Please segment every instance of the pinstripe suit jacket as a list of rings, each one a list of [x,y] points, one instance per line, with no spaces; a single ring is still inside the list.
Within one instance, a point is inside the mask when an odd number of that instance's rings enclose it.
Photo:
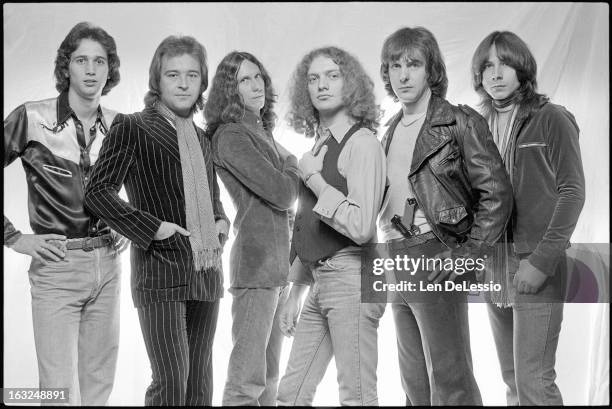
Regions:
[[[178,233],[164,240],[152,240],[162,221],[170,222],[186,227],[186,222],[182,171],[176,131],[172,125],[153,108],[147,108],[141,112],[128,115],[117,115],[104,142],[86,190],[85,206],[115,230],[132,241],[131,262],[131,284],[133,301],[137,307],[154,302],[191,300],[214,301],[223,295],[223,273],[195,273],[189,238]],[[213,165],[209,139],[204,136],[204,132],[196,127],[204,155],[215,220],[227,219],[219,198],[219,189]],[[122,200],[118,193],[124,184],[129,202]]]

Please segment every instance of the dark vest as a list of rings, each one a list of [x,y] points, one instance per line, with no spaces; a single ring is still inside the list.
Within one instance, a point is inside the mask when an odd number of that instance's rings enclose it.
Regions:
[[[354,241],[338,232],[328,225],[320,220],[319,216],[314,213],[313,209],[317,202],[317,196],[302,182],[300,185],[298,210],[295,221],[293,232],[290,258],[292,263],[297,253],[302,262],[313,262],[329,256],[341,249],[350,246],[358,246]],[[358,124],[354,124],[339,144],[333,136],[324,143],[328,148],[323,163],[321,174],[325,181],[346,196],[348,192],[346,180],[339,172],[337,166],[339,155],[347,142],[355,132],[362,127]]]

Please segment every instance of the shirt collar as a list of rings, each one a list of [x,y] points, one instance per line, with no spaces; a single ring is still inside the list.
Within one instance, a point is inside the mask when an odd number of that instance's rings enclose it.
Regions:
[[[335,138],[338,143],[341,143],[343,138],[354,124],[350,117],[347,116],[337,121],[329,127],[325,127],[320,124],[317,130],[318,137],[326,138],[328,131]]]
[[[59,95],[57,105],[57,124],[59,125],[63,124],[68,121],[72,117],[78,119],[76,114],[69,104],[68,92],[64,91]],[[108,127],[105,120],[102,110],[101,105],[98,105],[97,110],[97,114],[96,123],[100,123],[101,126],[104,133],[108,132]]]

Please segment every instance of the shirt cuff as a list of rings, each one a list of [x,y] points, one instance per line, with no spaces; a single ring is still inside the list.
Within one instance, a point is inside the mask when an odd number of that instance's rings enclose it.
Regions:
[[[326,187],[322,190],[320,194],[317,202],[312,211],[325,218],[332,219],[334,214],[340,205],[342,203],[348,199],[339,191],[330,185],[326,185]]]
[[[554,276],[557,271],[557,266],[561,258],[559,255],[545,256],[534,251],[528,258],[529,263],[535,267],[543,273],[548,276]]]

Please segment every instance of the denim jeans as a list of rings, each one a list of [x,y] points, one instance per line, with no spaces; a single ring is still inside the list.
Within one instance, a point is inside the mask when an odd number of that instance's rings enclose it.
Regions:
[[[385,310],[386,303],[361,303],[361,255],[356,252],[349,253],[341,251],[332,257],[314,266],[313,271],[314,282],[307,297],[299,319],[286,371],[279,385],[278,405],[311,405],[317,388],[333,355],[336,363],[340,405],[377,405],[377,335],[378,323]]]
[[[230,288],[229,292],[233,295],[232,314],[232,331],[233,347],[230,357],[226,382],[222,402],[223,406],[271,406],[275,405],[279,378],[279,366],[282,342],[282,336],[279,325],[281,295],[283,287],[271,288]]]
[[[105,405],[113,388],[119,341],[120,270],[120,258],[113,249],[106,247],[86,252],[82,250],[67,250],[64,260],[44,265],[33,259],[29,272],[31,288],[34,336],[38,363],[40,388],[69,388],[70,405]]]
[[[506,395],[508,405],[563,405],[562,396],[555,382],[556,374],[554,367],[556,351],[563,317],[563,300],[566,282],[566,259],[561,259],[557,265],[555,274],[547,278],[536,294],[519,294],[513,286],[510,290],[515,294],[514,305],[505,309],[492,304],[488,304],[488,312],[504,382],[507,386]],[[510,271],[509,282],[513,283],[515,271]],[[520,254],[520,258],[525,260],[530,254]]]
[[[419,294],[401,293],[398,302],[392,304],[396,331],[401,381],[406,397],[407,406],[454,405],[482,405],[481,395],[473,373],[469,331],[467,295],[461,292],[439,292],[430,294]],[[420,245],[390,252],[390,257],[395,258],[398,254],[416,258],[424,256],[433,258],[447,248],[442,243],[435,239]],[[409,278],[413,281],[427,283],[430,271],[420,270],[410,275],[395,273],[396,280]]]

